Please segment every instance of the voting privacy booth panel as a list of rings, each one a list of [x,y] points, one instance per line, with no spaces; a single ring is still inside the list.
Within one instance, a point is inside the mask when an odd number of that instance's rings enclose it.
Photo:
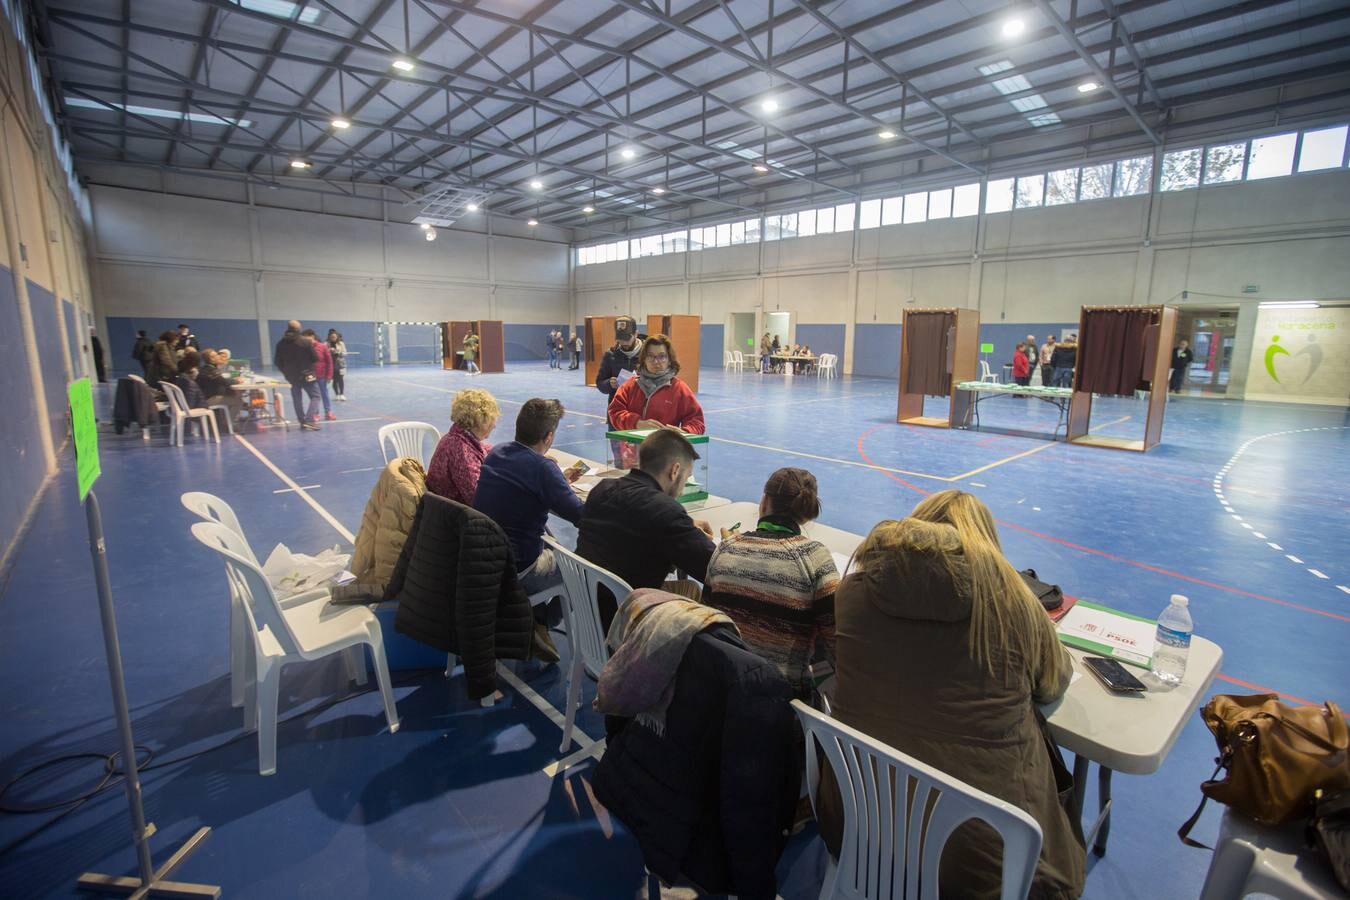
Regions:
[[[681,365],[679,376],[693,391],[697,392],[699,385],[699,368],[701,345],[701,317],[694,315],[673,315],[654,314],[648,316],[646,335],[663,334],[670,339]]]
[[[587,385],[595,385],[600,364],[605,354],[615,342],[615,326],[618,316],[587,316],[584,320],[583,348],[585,377]]]
[[[1144,452],[1160,443],[1167,398],[1167,389],[1171,352],[1176,332],[1177,312],[1175,307],[1155,306],[1082,307],[1080,316],[1079,343],[1069,412],[1068,439],[1071,443]],[[1148,391],[1146,422],[1142,440],[1090,434],[1093,396],[1134,396],[1136,391]]]
[[[904,310],[902,322],[897,422],[943,428],[965,420],[967,412],[962,408],[967,401],[962,392],[956,390],[956,384],[975,379],[978,360],[979,313],[976,309],[944,308]],[[949,398],[949,413],[947,417],[924,416],[924,403],[927,396],[945,396]]]
[[[479,336],[479,346],[477,363],[483,373],[500,373],[505,371],[504,332],[503,322],[498,320],[478,320],[474,321],[451,321],[442,323],[442,366],[447,369],[460,369],[464,367],[462,354],[464,338],[471,330]]]

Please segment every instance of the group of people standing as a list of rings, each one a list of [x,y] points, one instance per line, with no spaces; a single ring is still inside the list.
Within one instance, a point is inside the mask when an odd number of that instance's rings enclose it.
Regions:
[[[570,363],[567,370],[575,370],[579,368],[583,344],[583,340],[575,331],[571,331],[565,340],[561,329],[552,329],[546,337],[546,351],[551,368],[561,370],[564,353],[570,351]]]
[[[1078,345],[1075,336],[1070,336],[1060,343],[1052,333],[1038,349],[1034,335],[1027,335],[1026,339],[1016,345],[1012,361],[1012,371],[1014,383],[1029,387],[1034,369],[1039,363],[1042,385],[1048,387],[1071,387]]]
[[[345,401],[346,347],[339,332],[329,328],[326,340],[320,341],[314,329],[303,329],[299,320],[289,320],[284,334],[275,347],[273,361],[290,385],[293,405],[302,430],[319,431],[319,406],[321,401],[325,419],[334,422],[337,418],[332,409],[332,400]],[[330,398],[330,381],[334,392]],[[308,397],[307,409],[303,402]]]

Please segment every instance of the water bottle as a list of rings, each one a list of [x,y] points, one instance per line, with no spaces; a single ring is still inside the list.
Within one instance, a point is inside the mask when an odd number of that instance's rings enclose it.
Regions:
[[[1170,603],[1158,619],[1155,645],[1152,663],[1152,672],[1156,680],[1166,689],[1174,688],[1180,684],[1184,676],[1193,628],[1193,622],[1188,610],[1188,598],[1174,593],[1170,598]]]

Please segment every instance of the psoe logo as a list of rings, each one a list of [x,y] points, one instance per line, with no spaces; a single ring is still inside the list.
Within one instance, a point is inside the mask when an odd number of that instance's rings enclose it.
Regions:
[[[1278,357],[1283,356],[1295,357],[1308,356],[1310,360],[1310,365],[1300,385],[1306,384],[1321,365],[1323,360],[1323,350],[1316,342],[1315,334],[1308,334],[1307,339],[1307,345],[1294,354],[1280,344],[1280,335],[1272,336],[1271,343],[1267,348],[1264,355],[1264,362],[1265,368],[1271,379],[1279,384],[1285,384],[1281,380],[1276,368],[1275,362]]]

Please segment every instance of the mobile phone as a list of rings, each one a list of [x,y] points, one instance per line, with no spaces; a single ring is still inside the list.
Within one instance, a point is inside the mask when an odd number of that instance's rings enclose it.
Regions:
[[[1143,692],[1147,690],[1145,684],[1131,674],[1117,661],[1102,657],[1088,656],[1083,658],[1083,663],[1091,673],[1109,689],[1116,692]]]
[[[590,468],[589,464],[582,460],[578,460],[568,467],[570,471],[575,471],[578,477],[585,474]]]

